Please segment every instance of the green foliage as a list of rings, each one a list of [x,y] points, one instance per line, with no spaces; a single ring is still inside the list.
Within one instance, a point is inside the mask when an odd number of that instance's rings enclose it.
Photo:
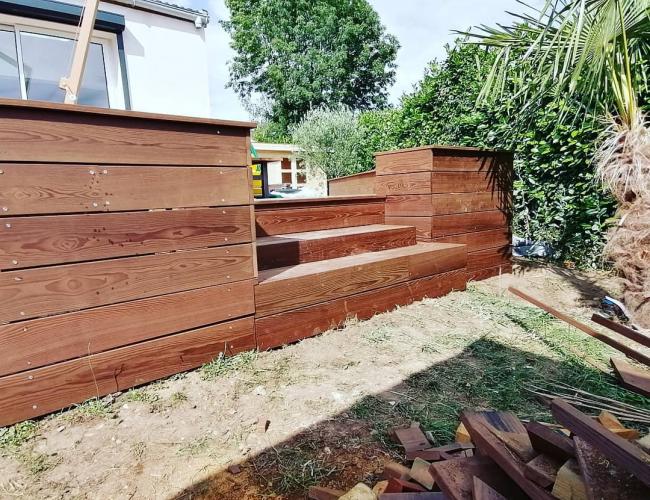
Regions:
[[[266,143],[287,143],[291,141],[290,136],[284,128],[275,122],[267,121],[259,124],[253,131],[253,140],[257,142]]]
[[[300,155],[305,161],[309,168],[322,170],[328,178],[339,177],[364,171],[364,150],[361,146],[363,138],[356,114],[348,108],[342,106],[332,109],[322,107],[313,109],[307,113],[301,122],[292,129],[292,142],[300,148]]]
[[[322,105],[335,106],[341,104],[357,109],[371,109],[386,104],[386,88],[394,81],[395,69],[394,62],[399,45],[395,37],[387,33],[381,23],[378,15],[366,0],[225,0],[231,14],[229,21],[223,21],[222,25],[232,38],[231,44],[236,54],[230,65],[230,84],[245,102],[257,97],[267,104],[262,114],[286,131],[290,125],[297,122],[312,108]]]
[[[359,120],[364,136],[364,168],[372,168],[372,152],[433,144],[458,145],[509,149],[515,151],[514,218],[514,232],[521,236],[550,242],[557,250],[556,259],[572,261],[581,266],[594,266],[600,264],[600,252],[604,243],[604,233],[615,206],[613,200],[602,192],[596,181],[592,161],[597,139],[602,127],[596,119],[585,117],[574,125],[558,123],[561,110],[578,115],[580,108],[577,103],[549,99],[537,108],[526,123],[511,120],[512,102],[504,95],[502,99],[476,103],[495,56],[493,52],[474,45],[459,45],[448,49],[448,57],[441,63],[433,62],[413,92],[403,97],[400,108],[364,113]]]

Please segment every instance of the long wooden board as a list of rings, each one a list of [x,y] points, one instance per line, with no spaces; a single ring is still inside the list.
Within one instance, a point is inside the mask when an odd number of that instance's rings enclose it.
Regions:
[[[39,108],[20,108],[3,106],[0,113],[0,161],[63,162],[84,163],[91,162],[116,164],[163,165],[204,165],[247,166],[246,140],[250,133],[250,123],[239,126],[223,124],[178,122],[158,119],[155,115],[150,118],[77,113],[73,110],[59,110]]]
[[[468,253],[501,247],[509,245],[511,241],[510,229],[504,226],[503,228],[491,230],[474,232],[437,238],[433,241],[444,243],[454,243],[467,245],[467,249]]]
[[[468,272],[472,272],[509,264],[511,261],[511,248],[510,243],[501,247],[485,249],[468,253],[468,259],[467,266]]]
[[[509,228],[509,216],[506,212],[496,211],[475,212],[471,213],[434,216],[412,217],[404,217],[386,216],[386,223],[389,224],[414,226],[419,240],[431,240],[453,235],[492,230],[498,229],[503,230]]]
[[[589,444],[622,469],[631,473],[647,486],[650,486],[650,455],[644,451],[638,446],[615,434],[588,416],[579,411],[563,400],[556,398],[551,402],[551,411],[556,420],[570,430],[577,436],[589,442]]]
[[[509,180],[495,175],[491,172],[415,172],[410,173],[387,175],[381,175],[376,178],[376,190],[377,194],[386,196],[412,194],[446,194],[453,193],[508,192],[512,189]]]
[[[366,320],[379,313],[388,311],[400,306],[406,305],[426,297],[433,298],[444,295],[454,290],[465,290],[466,276],[464,269],[455,270],[378,289],[277,314],[256,319],[256,332],[259,349],[265,350],[298,341],[318,334],[341,325],[349,318],[354,317],[360,320]]]
[[[254,313],[253,280],[238,282],[160,296],[15,323],[0,326],[0,350],[3,354],[0,366],[0,376],[36,368],[50,364],[104,351],[117,347],[229,320]]]
[[[331,206],[300,208],[266,209],[256,206],[256,224],[257,236],[270,236],[282,234],[357,226],[372,224],[384,224],[384,205],[383,201],[371,203],[338,205]]]
[[[621,385],[634,392],[650,397],[650,371],[646,370],[642,370],[630,364],[618,359],[612,358],[611,357],[610,362],[620,380]]]
[[[249,206],[200,209],[171,210],[51,216],[11,217],[0,220],[0,270],[85,261],[99,259],[243,243],[252,241],[252,232]]]
[[[270,270],[260,273],[260,281],[255,290],[256,316],[259,317],[310,305],[386,286],[405,281],[466,267],[467,258],[464,246],[429,243],[340,258],[322,262],[314,262],[292,267]]]
[[[246,170],[239,168],[213,167],[167,167],[74,165],[6,164],[1,166],[3,173],[0,177],[0,204],[3,216],[84,212],[101,212],[150,209],[243,205],[249,205],[249,184]]]
[[[431,149],[420,149],[409,151],[399,151],[375,154],[376,171],[378,176],[423,171],[430,171],[432,168],[432,160],[433,158]]]
[[[253,319],[249,317],[140,343],[69,361],[0,378],[0,427],[23,420],[46,414],[93,397],[97,397],[122,390],[199,366],[213,359],[221,353],[233,354],[255,348]]]
[[[479,281],[487,279],[505,274],[510,274],[513,272],[513,268],[512,264],[505,264],[505,265],[468,272],[468,281]]]
[[[423,171],[485,171],[490,170],[495,171],[510,170],[512,166],[512,154],[504,151],[488,151],[471,148],[440,146],[428,146],[402,150],[378,153],[375,154],[375,161],[378,175],[385,175]]]
[[[624,325],[615,322],[599,314],[592,314],[591,320],[617,333],[637,342],[646,347],[650,347],[650,337],[638,331]]]
[[[259,269],[267,269],[288,266],[351,255],[413,245],[416,243],[415,229],[410,227],[378,225],[369,225],[356,227],[310,232],[259,238],[256,242],[258,254],[258,263]]]
[[[496,210],[508,207],[508,200],[503,198],[503,192],[480,192],[476,193],[425,194],[411,194],[388,196],[386,200],[386,216],[416,216],[441,215]]]
[[[4,305],[0,310],[0,320],[5,322],[31,318],[175,292],[248,279],[253,276],[252,243],[232,246],[117,259],[30,269],[0,273],[0,302]]]

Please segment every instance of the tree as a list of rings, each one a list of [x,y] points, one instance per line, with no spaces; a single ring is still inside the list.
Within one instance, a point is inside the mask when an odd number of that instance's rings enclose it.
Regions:
[[[232,16],[221,24],[232,37],[231,45],[236,54],[230,65],[230,85],[246,103],[257,98],[264,102],[262,118],[277,123],[285,130],[298,121],[311,109],[321,105],[334,106],[341,104],[356,110],[372,109],[385,105],[387,98],[386,88],[394,82],[396,55],[399,45],[395,37],[387,33],[377,14],[366,0],[225,0]]]
[[[568,126],[579,124],[582,116],[601,119],[609,124],[602,132],[594,158],[596,169],[601,180],[618,202],[619,223],[610,233],[605,252],[624,279],[626,304],[639,324],[650,328],[650,133],[641,102],[648,89],[646,66],[650,56],[650,0],[553,0],[546,3],[537,16],[521,14],[511,26],[495,28],[481,27],[481,33],[468,35],[478,38],[478,43],[497,50],[496,58],[479,98],[484,102],[503,96],[504,91],[513,92],[510,109],[517,120],[529,120],[539,108],[551,100],[577,103],[578,114],[568,105],[561,107],[557,115],[558,122]],[[509,78],[513,63],[520,69],[515,79]]]
[[[329,178],[344,176],[364,171],[363,164],[362,133],[358,125],[358,118],[354,112],[343,106],[331,109],[323,107],[313,109],[306,114],[301,122],[292,128],[292,142],[298,146],[300,150],[299,156],[306,161],[308,168],[320,169]]]

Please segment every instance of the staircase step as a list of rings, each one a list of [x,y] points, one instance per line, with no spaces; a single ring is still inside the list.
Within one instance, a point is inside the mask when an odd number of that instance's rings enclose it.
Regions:
[[[368,252],[375,252],[388,249],[415,245],[416,241],[415,227],[376,224],[363,226],[330,229],[263,237],[257,239],[257,249],[258,269],[263,270],[296,265],[309,262],[319,261]]]
[[[255,289],[256,317],[261,317],[320,303],[454,270],[467,268],[467,253],[465,245],[440,243],[419,243],[415,245],[336,258],[322,261],[310,262],[288,267],[267,270],[259,272],[259,281]]]

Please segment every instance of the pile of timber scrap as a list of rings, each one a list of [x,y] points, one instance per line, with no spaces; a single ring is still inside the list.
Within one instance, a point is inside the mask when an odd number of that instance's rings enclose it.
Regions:
[[[641,438],[637,430],[625,428],[616,417],[604,410],[596,419],[582,413],[560,398],[551,401],[551,410],[558,424],[534,422],[523,423],[511,412],[487,411],[463,411],[455,443],[440,447],[432,447],[431,442],[417,424],[394,431],[394,437],[404,450],[406,465],[391,462],[386,465],[380,480],[372,487],[361,482],[348,492],[319,487],[310,487],[309,498],[315,500],[413,500],[446,499],[454,500],[547,499],[573,500],[616,499],[634,500],[650,498],[650,456],[646,447],[649,437]]]
[[[581,322],[529,295],[513,287],[508,287],[510,292],[592,337],[597,339],[622,353],[646,367],[650,367],[650,356],[643,353],[639,349],[623,343],[610,335],[603,334],[590,326]],[[611,358],[610,362],[622,386],[634,392],[650,397],[650,371],[637,368],[622,360]],[[646,348],[650,348],[650,336],[639,331],[611,320],[599,314],[592,314],[591,321],[607,328],[611,331]]]

